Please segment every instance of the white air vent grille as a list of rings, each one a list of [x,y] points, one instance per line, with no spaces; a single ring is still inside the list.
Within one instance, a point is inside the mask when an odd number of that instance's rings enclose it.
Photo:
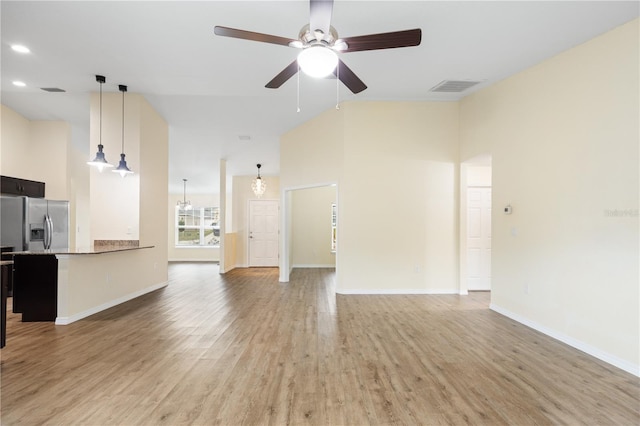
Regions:
[[[432,92],[455,93],[459,93],[464,91],[482,82],[481,81],[459,80],[444,80],[429,90]]]
[[[41,88],[41,90],[49,92],[56,93],[67,92],[63,89],[57,88]]]

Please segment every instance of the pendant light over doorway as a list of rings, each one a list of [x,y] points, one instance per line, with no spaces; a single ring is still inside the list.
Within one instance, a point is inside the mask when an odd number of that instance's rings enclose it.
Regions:
[[[252,184],[252,189],[255,195],[259,198],[263,195],[266,189],[266,182],[262,177],[261,179],[260,172],[261,164],[257,164],[258,173],[256,178],[253,179]]]
[[[99,139],[98,150],[95,157],[92,161],[87,162],[87,164],[93,166],[97,167],[100,172],[102,172],[104,168],[108,168],[115,167],[106,161],[105,155],[103,151],[102,138],[102,85],[106,82],[106,78],[100,75],[96,75],[96,81],[100,84],[99,111]]]
[[[128,168],[125,158],[124,147],[124,133],[125,111],[125,93],[127,90],[127,85],[119,85],[119,89],[122,93],[122,151],[120,155],[121,158],[118,167],[112,170],[112,171],[120,174],[123,179],[128,174],[134,173]]]

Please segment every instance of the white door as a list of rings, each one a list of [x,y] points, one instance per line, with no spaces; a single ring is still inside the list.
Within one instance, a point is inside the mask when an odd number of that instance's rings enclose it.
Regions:
[[[249,267],[269,267],[278,266],[279,260],[279,202],[266,200],[250,200],[249,209]]]
[[[480,188],[469,187],[467,191],[467,218],[468,222],[467,227],[467,262],[468,290],[491,290],[491,188],[484,187]]]

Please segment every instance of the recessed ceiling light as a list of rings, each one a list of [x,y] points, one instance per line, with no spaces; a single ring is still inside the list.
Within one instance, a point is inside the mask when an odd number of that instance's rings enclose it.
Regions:
[[[20,87],[25,87],[26,85],[27,84],[21,81],[12,81],[13,85]]]
[[[15,51],[21,53],[30,53],[30,49],[28,47],[21,45],[18,45],[16,44],[11,46],[11,48]]]

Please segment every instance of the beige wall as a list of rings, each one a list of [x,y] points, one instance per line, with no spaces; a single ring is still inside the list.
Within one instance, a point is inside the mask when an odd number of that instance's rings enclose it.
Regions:
[[[90,207],[91,227],[90,236],[91,242],[97,239],[140,240],[140,175],[141,121],[141,105],[146,102],[142,96],[134,93],[127,93],[125,100],[125,144],[124,149],[128,166],[134,173],[123,178],[109,169],[100,172],[94,167],[90,168]],[[122,93],[107,93],[103,95],[102,120],[102,141],[106,160],[117,168],[120,158],[122,139]],[[100,117],[99,94],[92,93],[90,103],[90,145],[87,157],[94,158],[99,141]]]
[[[339,208],[340,232],[338,236],[340,255],[338,291],[349,293],[369,292],[394,293],[452,293],[457,291],[457,173],[458,151],[458,107],[457,103],[393,102],[347,103],[343,108],[345,112],[344,167],[339,190]]]
[[[639,183],[639,64],[638,19],[493,86],[468,97],[461,102],[461,157],[463,161],[481,153],[491,153],[493,170],[493,226],[492,307],[638,375],[640,322],[639,313]],[[513,205],[513,215],[503,215],[501,211],[506,204]],[[620,216],[612,216],[616,209],[625,213]]]
[[[139,167],[135,172],[139,178],[140,191],[139,208],[140,221],[139,226],[139,239],[141,245],[151,245],[155,247],[142,255],[139,267],[142,271],[149,270],[147,282],[153,285],[157,285],[168,282],[168,239],[165,232],[169,217],[166,208],[168,201],[168,170],[169,136],[168,124],[151,106],[141,95],[138,104],[140,117],[139,126],[139,163],[132,163],[132,167]],[[125,149],[128,154],[127,144]]]
[[[290,189],[333,182],[338,182],[338,215],[339,219],[338,248],[337,291],[343,293],[453,293],[458,291],[457,201],[458,197],[458,103],[394,102],[349,102],[342,105],[339,111],[331,110],[283,136],[281,146],[281,176],[283,189]],[[284,233],[283,245],[289,236]]]
[[[2,109],[2,140],[1,171],[2,175],[38,181],[45,182],[45,197],[50,199],[63,200],[69,200],[70,161],[71,151],[71,131],[68,123],[60,121],[29,121],[3,104]]]
[[[344,127],[344,111],[332,108],[311,120],[283,135],[281,139],[280,157],[280,186],[286,190],[337,182],[342,171]]]
[[[28,169],[22,170],[21,162],[29,158],[30,136],[30,121],[8,107],[1,105],[0,130],[0,141],[1,145],[0,154],[0,174],[8,176],[21,177],[32,180],[37,180],[23,175],[32,172]]]
[[[170,194],[168,204],[168,226],[167,230],[168,236],[168,255],[169,261],[193,261],[216,262],[220,260],[220,247],[175,247],[175,229],[176,203],[184,199],[184,193],[179,194]],[[188,194],[188,183],[187,186],[187,200],[191,201],[192,206],[197,207],[219,207],[220,202],[218,194],[211,194],[207,195],[201,194]]]
[[[319,187],[292,191],[292,230],[291,234],[292,238],[291,250],[293,267],[335,267],[335,253],[331,253],[331,206],[336,200],[336,186],[323,186]]]

